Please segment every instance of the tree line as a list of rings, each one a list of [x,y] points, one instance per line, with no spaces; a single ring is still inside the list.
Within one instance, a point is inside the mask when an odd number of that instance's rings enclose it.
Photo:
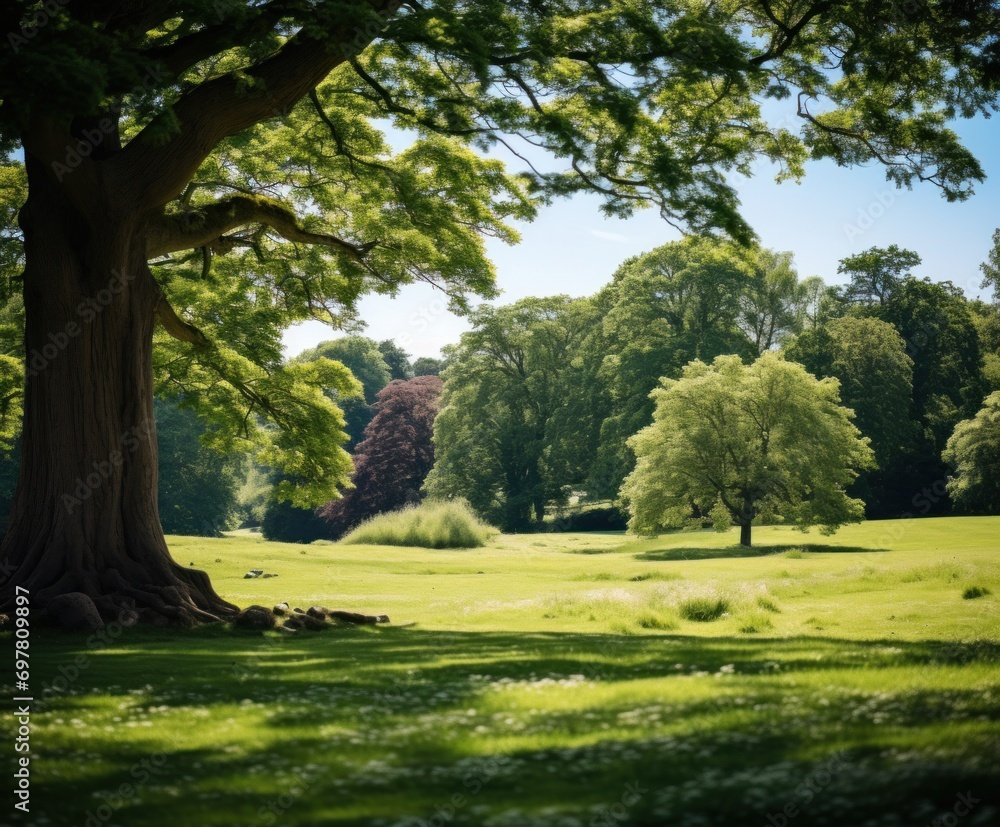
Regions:
[[[970,299],[950,282],[915,278],[919,255],[899,247],[873,248],[840,261],[841,285],[827,285],[820,277],[799,278],[792,255],[696,237],[670,243],[622,263],[607,286],[589,298],[529,298],[504,306],[482,305],[470,313],[471,329],[439,359],[414,359],[393,342],[352,335],[321,343],[291,360],[300,365],[327,359],[346,366],[358,383],[347,390],[327,386],[325,393],[343,412],[346,446],[355,459],[351,487],[319,508],[305,507],[278,496],[289,475],[249,452],[234,452],[214,437],[216,428],[176,399],[156,400],[160,458],[159,510],[166,533],[214,534],[238,526],[260,527],[269,539],[299,542],[340,537],[368,517],[432,497],[466,499],[485,519],[507,531],[538,530],[555,514],[573,514],[564,527],[621,528],[626,500],[643,500],[635,473],[638,434],[653,423],[659,386],[724,356],[748,365],[769,352],[800,365],[816,379],[836,379],[836,401],[853,412],[852,424],[867,440],[872,455],[842,487],[870,518],[1000,510],[995,479],[985,468],[995,468],[1000,381],[1000,311],[997,304]],[[16,435],[9,435],[8,451],[0,463],[0,496],[9,497],[16,477]],[[703,497],[693,516],[705,523],[739,521],[738,511],[721,517]],[[986,288],[996,286],[1000,233],[984,270]],[[679,409],[661,417],[673,431],[686,414]],[[672,454],[673,464],[694,466],[693,457]]]

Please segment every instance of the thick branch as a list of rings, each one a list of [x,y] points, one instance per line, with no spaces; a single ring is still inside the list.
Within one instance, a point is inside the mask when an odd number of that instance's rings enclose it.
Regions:
[[[210,342],[199,329],[181,319],[162,293],[157,299],[156,312],[157,319],[165,330],[176,339],[200,346],[207,346]]]
[[[181,37],[168,44],[150,48],[143,53],[150,61],[167,71],[171,77],[175,78],[199,62],[236,46],[253,42],[272,30],[288,11],[288,0],[274,0],[260,8],[256,16],[240,25],[230,20],[226,20]]]
[[[192,212],[163,216],[148,229],[147,258],[153,258],[171,253],[210,245],[231,230],[251,225],[267,225],[289,241],[335,248],[361,261],[374,244],[356,245],[330,234],[313,232],[303,228],[294,212],[279,200],[256,195],[236,194]]]
[[[136,181],[133,197],[136,209],[156,208],[179,196],[202,162],[222,139],[287,111],[353,53],[375,38],[378,32],[374,26],[354,29],[345,24],[320,42],[300,33],[286,42],[275,54],[243,72],[240,78],[231,73],[205,82],[181,98],[170,112],[157,117],[123,150],[113,163],[122,181]],[[369,4],[377,15],[388,17],[398,6],[397,0],[372,0]],[[173,120],[179,125],[165,143],[163,139]]]

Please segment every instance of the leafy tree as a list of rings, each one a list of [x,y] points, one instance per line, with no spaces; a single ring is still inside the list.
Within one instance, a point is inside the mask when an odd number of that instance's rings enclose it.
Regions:
[[[993,246],[989,252],[987,261],[981,264],[980,267],[984,275],[981,287],[984,289],[993,289],[995,298],[1000,299],[1000,227],[994,233],[992,238],[993,242]]]
[[[446,361],[442,359],[438,359],[431,357],[420,357],[413,362],[413,373],[415,377],[424,376],[439,376],[446,366]]]
[[[957,421],[973,416],[986,395],[979,335],[970,305],[959,288],[946,281],[937,283],[909,278],[896,288],[886,304],[874,311],[877,317],[894,325],[906,342],[908,352],[914,363],[913,386],[913,417],[920,423],[923,437],[927,443],[924,455],[932,458],[926,471],[936,479],[944,479],[939,456]]]
[[[364,432],[374,413],[371,407],[377,395],[392,379],[392,372],[385,360],[379,345],[371,339],[361,336],[346,336],[338,339],[326,341],[302,352],[295,361],[308,362],[321,358],[337,361],[347,367],[363,387],[363,395],[350,393],[342,395],[333,390],[329,394],[343,410],[346,424],[345,429],[349,437],[346,447],[352,451],[363,438]]]
[[[838,273],[849,276],[850,281],[844,292],[845,298],[852,303],[864,305],[885,305],[893,293],[909,275],[911,270],[921,263],[921,258],[915,252],[900,248],[894,244],[886,248],[873,247],[859,254],[842,259],[838,267]]]
[[[428,494],[439,499],[463,497],[491,523],[506,531],[524,530],[543,520],[548,502],[564,500],[567,487],[582,482],[587,472],[585,461],[597,432],[597,422],[587,416],[587,411],[567,403],[573,388],[581,387],[576,351],[597,319],[592,302],[561,296],[552,298],[530,298],[502,308],[482,306],[470,316],[473,326],[449,352],[441,409],[434,426],[435,465],[425,484]]]
[[[202,441],[207,429],[194,413],[176,405],[157,400],[155,404],[159,461],[159,515],[164,531],[169,534],[219,536],[221,531],[234,527],[236,515],[237,494],[245,458],[238,455],[225,456],[204,446]]]
[[[868,516],[890,516],[906,508],[898,502],[898,489],[906,490],[908,468],[904,459],[913,451],[916,428],[911,416],[913,362],[906,352],[906,343],[892,325],[874,318],[862,318],[849,316],[833,320],[823,327],[804,332],[785,347],[786,358],[803,364],[809,372],[820,378],[833,377],[839,381],[842,403],[856,413],[855,423],[863,435],[870,439],[877,466],[861,474],[851,492],[865,501]]]
[[[407,380],[414,377],[412,366],[409,359],[409,355],[392,340],[386,340],[378,343],[378,348],[384,360],[390,371],[391,380]]]
[[[443,286],[460,309],[470,294],[493,295],[493,271],[484,255],[483,237],[516,238],[507,220],[531,217],[537,202],[580,191],[598,192],[607,213],[623,216],[650,204],[675,224],[749,240],[753,233],[739,214],[731,172],[748,172],[758,156],[775,161],[781,178],[799,176],[807,154],[847,165],[879,160],[897,185],[930,180],[950,199],[966,197],[983,170],[946,125],[950,117],[989,111],[996,103],[995,5],[931,1],[900,11],[881,2],[635,4],[629,0],[564,2],[321,0],[315,2],[49,3],[49,24],[35,27],[38,3],[16,0],[0,7],[0,31],[10,33],[0,56],[0,154],[13,159],[30,194],[21,212],[26,359],[54,345],[53,359],[38,359],[25,385],[22,474],[0,556],[17,571],[2,588],[1,610],[19,585],[30,589],[39,607],[61,592],[85,592],[110,616],[128,595],[149,615],[184,621],[219,618],[236,610],[215,595],[207,578],[173,563],[155,519],[155,442],[148,432],[154,391],[196,400],[203,419],[258,447],[286,477],[278,493],[301,505],[327,501],[348,474],[340,414],[315,388],[336,386],[329,369],[281,363],[281,331],[290,323],[317,317],[341,325],[355,321],[358,297],[420,279]],[[472,149],[523,141],[557,157],[561,163],[516,177]],[[61,496],[108,461],[108,446],[135,445],[80,505],[53,518]],[[769,126],[761,110],[796,93],[802,133]],[[394,152],[382,129],[413,136],[413,143]]]
[[[781,253],[763,249],[757,251],[753,277],[740,297],[740,309],[737,324],[751,343],[758,356],[783,342],[786,337],[802,330],[810,302],[815,290],[813,283],[800,282],[794,267],[792,252]]]
[[[983,358],[983,377],[988,392],[1000,390],[1000,304],[975,301],[968,304],[977,330]]]
[[[759,517],[786,522],[802,530],[818,524],[825,533],[863,518],[863,503],[845,493],[859,470],[873,464],[872,450],[851,421],[853,412],[841,406],[836,379],[817,380],[801,366],[769,351],[748,367],[737,356],[720,356],[710,365],[697,360],[685,367],[681,380],[665,380],[655,393],[656,409],[654,422],[630,440],[639,461],[622,489],[631,511],[630,529],[648,535],[710,515],[717,528],[724,529],[734,522],[741,527],[740,544],[750,547],[752,523]]]
[[[948,490],[957,508],[966,513],[1000,515],[1000,392],[993,392],[985,401],[983,408],[972,418],[959,422],[949,440],[944,455],[944,460],[954,468],[956,473],[948,481]]]
[[[365,432],[365,439],[358,445],[355,456],[355,470],[352,480],[354,487],[341,498],[326,505],[319,513],[330,525],[334,539],[341,537],[361,522],[375,515],[420,502],[422,486],[434,463],[433,431],[443,385],[440,379],[434,376],[422,376],[405,381],[395,380],[379,392],[375,405],[375,415]]]
[[[755,348],[738,326],[742,297],[748,293],[756,273],[754,252],[738,246],[701,238],[687,238],[626,261],[615,274],[612,283],[601,291],[596,300],[605,313],[602,328],[587,348],[605,355],[600,374],[610,396],[610,411],[602,423],[600,442],[589,485],[597,493],[615,495],[635,461],[626,440],[652,420],[653,403],[649,396],[660,377],[677,377],[685,364],[697,358],[710,359],[729,352],[751,357]]]
[[[294,543],[310,543],[316,540],[331,538],[329,527],[317,514],[315,509],[296,506],[287,500],[281,500],[271,496],[267,503],[261,524],[261,532],[264,538],[271,541]]]

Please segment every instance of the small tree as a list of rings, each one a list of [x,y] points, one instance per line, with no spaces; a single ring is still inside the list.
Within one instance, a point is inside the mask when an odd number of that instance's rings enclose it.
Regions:
[[[957,470],[948,483],[948,490],[957,508],[965,512],[988,514],[1000,514],[1000,390],[987,397],[983,407],[973,418],[960,422],[948,442],[943,458]]]
[[[422,485],[434,462],[433,429],[443,385],[437,376],[424,376],[404,381],[394,380],[378,394],[375,406],[377,412],[365,431],[365,440],[358,445],[355,460],[354,487],[343,498],[330,502],[319,513],[327,521],[334,537],[340,537],[369,517],[420,502]]]
[[[770,351],[748,366],[735,356],[720,356],[710,365],[697,360],[686,366],[681,380],[664,380],[653,396],[657,404],[653,423],[629,440],[639,461],[622,490],[631,510],[630,529],[642,534],[653,534],[709,515],[718,529],[726,529],[730,519],[741,527],[740,545],[751,546],[751,523],[760,515],[789,523],[802,530],[817,524],[825,534],[863,518],[863,502],[846,496],[845,489],[856,477],[858,469],[873,465],[872,449],[851,421],[854,412],[839,405],[839,383],[834,379],[818,380],[799,366]]]

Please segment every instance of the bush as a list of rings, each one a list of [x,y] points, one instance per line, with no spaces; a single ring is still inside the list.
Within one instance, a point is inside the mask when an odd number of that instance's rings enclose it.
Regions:
[[[762,632],[772,628],[773,624],[769,616],[763,612],[757,611],[752,611],[740,617],[740,632],[746,634],[753,634]]]
[[[678,610],[682,617],[690,621],[707,622],[715,620],[730,610],[730,601],[725,597],[696,596],[685,599],[678,605]]]
[[[340,541],[346,544],[360,544],[410,546],[440,549],[445,548],[468,548],[481,547],[496,533],[496,529],[482,522],[464,501],[429,501],[422,504],[376,516],[360,525]]]
[[[598,507],[568,514],[555,521],[556,530],[562,532],[619,531],[624,531],[627,527],[628,515],[619,508],[611,507]]]

